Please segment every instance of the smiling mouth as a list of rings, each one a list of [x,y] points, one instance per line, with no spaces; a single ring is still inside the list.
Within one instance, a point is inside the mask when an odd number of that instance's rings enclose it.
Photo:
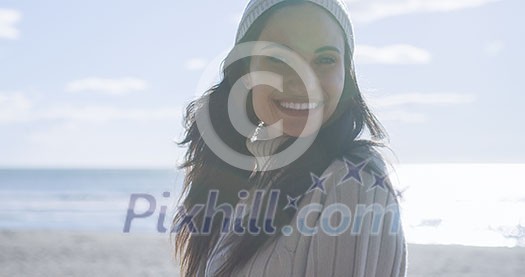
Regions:
[[[323,101],[315,101],[307,102],[309,101],[285,100],[279,100],[275,99],[274,102],[279,109],[286,114],[294,116],[307,116],[309,112],[314,111],[320,108],[324,104]]]
[[[300,102],[282,101],[277,101],[277,104],[281,107],[286,109],[299,110],[312,110],[317,108],[321,105],[320,102]]]

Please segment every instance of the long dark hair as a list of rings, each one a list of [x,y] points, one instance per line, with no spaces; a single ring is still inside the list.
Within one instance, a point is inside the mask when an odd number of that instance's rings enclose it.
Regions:
[[[208,147],[202,137],[196,123],[197,116],[204,111],[203,105],[208,105],[212,125],[220,139],[235,151],[247,155],[251,155],[246,146],[246,137],[238,133],[233,126],[228,115],[228,97],[233,84],[248,71],[249,58],[240,60],[223,69],[223,80],[205,92],[202,97],[191,102],[186,109],[185,122],[186,133],[184,139],[178,144],[188,147],[184,161],[180,167],[186,170],[183,192],[181,196],[182,206],[174,218],[174,227],[182,223],[187,211],[198,204],[206,204],[209,190],[220,190],[217,203],[228,203],[235,207],[239,200],[238,192],[249,187],[263,187],[270,182],[270,189],[279,189],[280,193],[274,223],[277,230],[290,222],[294,215],[293,209],[281,210],[287,203],[285,195],[298,196],[307,190],[310,185],[310,172],[319,176],[335,159],[346,158],[356,161],[361,158],[354,155],[356,148],[380,146],[387,135],[382,126],[365,103],[358,86],[348,44],[345,42],[345,82],[342,96],[334,113],[320,130],[312,145],[299,159],[280,169],[258,173],[254,176],[250,176],[252,172],[234,167],[225,162]],[[182,267],[181,276],[196,276],[200,263],[207,260],[219,237],[222,217],[214,216],[212,223],[212,232],[206,236],[192,234],[188,225],[184,225],[176,234],[175,243],[175,254],[180,257]],[[255,235],[248,233],[234,237],[227,261],[220,267],[219,276],[229,276],[237,266],[245,264],[263,244],[275,239],[278,235],[262,234]],[[259,17],[239,43],[257,40],[266,22],[275,10],[294,1],[285,1],[276,5]],[[249,98],[247,105],[248,116],[253,123],[258,122]],[[203,222],[203,212],[194,217],[195,224]],[[371,139],[359,139],[366,130],[369,134]],[[285,147],[290,143],[282,145],[278,151]]]

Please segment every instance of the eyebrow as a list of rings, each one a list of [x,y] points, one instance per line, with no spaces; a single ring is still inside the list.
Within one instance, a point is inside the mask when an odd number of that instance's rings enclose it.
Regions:
[[[338,53],[342,53],[341,52],[337,47],[331,46],[324,46],[315,50],[315,53],[318,53],[326,51],[334,51]],[[291,51],[294,51],[288,46],[283,44],[275,43],[271,43],[273,44],[264,47],[260,50],[275,47],[282,48],[286,48]]]
[[[333,46],[324,46],[320,48],[319,47],[316,51],[315,49],[315,53],[317,53],[325,51],[334,51],[338,53],[341,53],[341,51],[337,48]]]
[[[266,46],[261,49],[262,50],[270,48],[285,48],[291,51],[293,51],[289,46],[282,44],[276,43],[272,43]]]

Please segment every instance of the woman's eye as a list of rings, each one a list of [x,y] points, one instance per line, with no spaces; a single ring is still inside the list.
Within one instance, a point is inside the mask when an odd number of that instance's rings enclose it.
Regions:
[[[317,64],[328,65],[334,64],[336,61],[336,59],[332,57],[319,57],[317,61]]]

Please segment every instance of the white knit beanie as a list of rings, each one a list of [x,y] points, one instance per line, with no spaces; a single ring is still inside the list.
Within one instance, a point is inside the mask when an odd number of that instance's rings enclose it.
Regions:
[[[342,0],[303,0],[299,1],[295,0],[251,0],[245,9],[237,31],[236,39],[236,43],[239,43],[256,19],[273,6],[279,3],[288,1],[301,2],[301,1],[314,3],[322,7],[332,14],[333,16],[338,22],[342,28],[346,36],[350,51],[350,56],[353,56],[355,46],[354,41],[353,29],[346,6]]]

